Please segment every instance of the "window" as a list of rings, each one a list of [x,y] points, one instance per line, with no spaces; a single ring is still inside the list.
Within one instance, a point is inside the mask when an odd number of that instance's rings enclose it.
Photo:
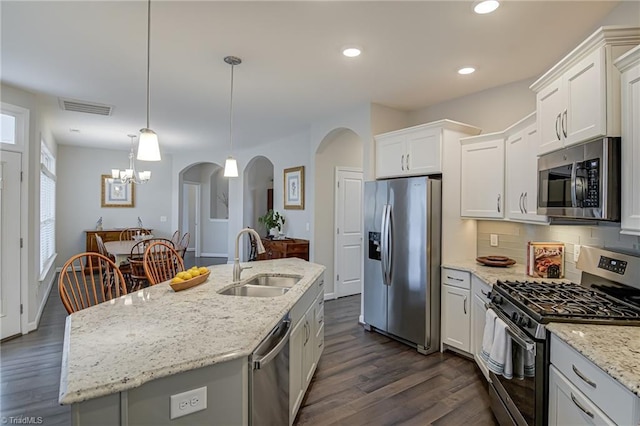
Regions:
[[[0,142],[6,144],[15,145],[16,141],[16,119],[14,116],[2,113],[0,116]]]
[[[41,276],[46,273],[53,260],[55,253],[55,198],[56,190],[55,167],[55,159],[43,141],[41,141],[41,161],[40,184],[40,272]]]

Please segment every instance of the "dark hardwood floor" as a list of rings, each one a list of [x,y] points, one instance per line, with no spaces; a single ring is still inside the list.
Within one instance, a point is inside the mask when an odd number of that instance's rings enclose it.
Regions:
[[[360,311],[360,296],[352,296],[325,303],[325,350],[296,421],[297,425],[394,425],[398,424],[419,425],[460,425],[466,423],[477,425],[494,425],[484,380],[473,362],[450,353],[422,356],[413,349],[379,334],[367,332],[357,322]],[[71,421],[70,407],[58,405],[58,397],[64,325],[66,314],[54,287],[48,299],[39,329],[27,335],[0,344],[0,420],[8,425],[27,416],[42,425],[69,425]],[[198,263],[209,259],[193,259]]]
[[[495,420],[490,409],[485,380],[474,362],[450,353],[436,353],[426,356],[419,354],[416,350],[376,333],[367,332],[357,321],[360,313],[360,296],[352,296],[325,303],[325,350],[296,420],[297,425],[432,425],[461,425],[467,423],[475,425],[496,425]]]

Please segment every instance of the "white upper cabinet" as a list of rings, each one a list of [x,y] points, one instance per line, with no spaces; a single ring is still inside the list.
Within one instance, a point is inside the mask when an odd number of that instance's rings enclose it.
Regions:
[[[469,135],[480,133],[477,128],[448,120],[443,120],[425,124],[375,136],[376,146],[376,163],[375,174],[377,179],[393,177],[439,174],[443,172],[442,167],[443,143],[457,143],[449,139],[449,133],[444,130],[451,130]]]
[[[504,133],[500,132],[460,139],[461,149],[461,216],[475,218],[504,218]]]
[[[505,162],[506,168],[506,217],[510,220],[516,221],[549,223],[547,217],[537,214],[537,158],[536,154],[539,144],[538,129],[536,123],[536,113],[532,113],[505,131],[506,141],[506,158]]]
[[[615,27],[602,27],[577,47],[530,87],[536,92],[536,109],[538,120],[539,143],[537,153],[542,154],[556,150],[566,146],[581,143],[600,136],[620,136],[620,113],[619,109],[620,91],[619,71],[613,65],[613,59],[640,43],[640,27]]]
[[[621,166],[621,234],[640,235],[640,166],[640,118],[640,45],[617,60],[615,65],[621,70],[622,127]]]

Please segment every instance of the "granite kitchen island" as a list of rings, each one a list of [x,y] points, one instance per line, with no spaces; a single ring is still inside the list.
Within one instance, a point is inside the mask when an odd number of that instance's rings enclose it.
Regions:
[[[293,258],[250,263],[252,268],[243,272],[242,283],[260,274],[300,276],[300,281],[284,294],[276,297],[247,297],[223,295],[218,293],[238,283],[232,283],[232,265],[211,266],[207,283],[175,293],[166,282],[72,314],[66,319],[59,400],[60,404],[72,404],[73,424],[93,424],[97,421],[103,424],[191,424],[204,421],[211,423],[247,423],[248,357],[285,315],[292,313],[292,323],[304,317],[307,307],[322,306],[323,292],[323,266]],[[169,416],[170,395],[201,387],[208,386],[207,409],[173,420]]]

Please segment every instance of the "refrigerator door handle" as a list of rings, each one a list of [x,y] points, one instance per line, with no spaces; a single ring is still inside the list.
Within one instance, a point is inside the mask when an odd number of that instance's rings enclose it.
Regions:
[[[387,231],[386,235],[387,241],[387,285],[391,285],[392,280],[393,262],[392,264],[393,254],[393,240],[392,211],[392,205],[388,205],[387,212]]]
[[[387,206],[386,203],[383,207],[381,225],[380,247],[381,251],[381,269],[383,281],[383,284],[387,285],[387,272],[386,274],[387,266],[387,254],[386,256],[387,249],[386,232],[387,220],[386,222],[388,204]]]

